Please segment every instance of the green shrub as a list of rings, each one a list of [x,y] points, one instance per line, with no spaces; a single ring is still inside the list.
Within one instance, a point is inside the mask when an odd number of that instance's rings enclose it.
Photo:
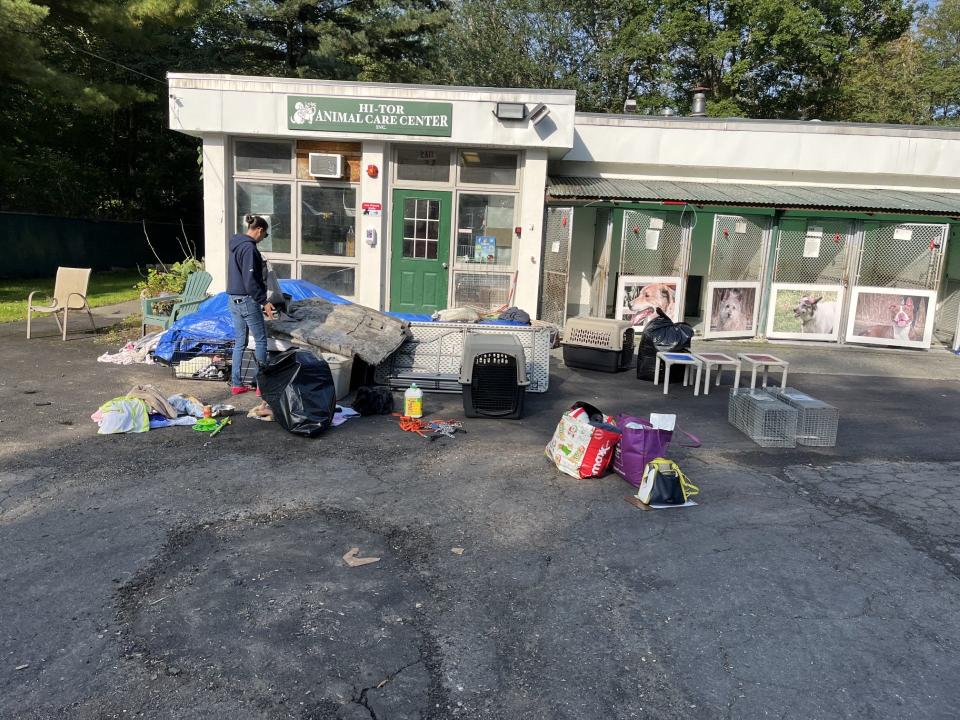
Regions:
[[[140,281],[136,286],[142,297],[156,297],[167,294],[179,294],[183,292],[188,277],[191,273],[205,269],[203,261],[190,257],[182,261],[176,262],[166,268],[166,270],[153,268],[149,269],[145,280]]]

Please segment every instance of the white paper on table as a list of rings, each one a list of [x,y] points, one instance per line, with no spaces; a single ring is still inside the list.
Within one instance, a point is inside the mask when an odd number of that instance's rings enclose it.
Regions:
[[[910,241],[912,238],[912,232],[913,232],[911,228],[896,228],[894,231],[894,240],[903,241]]]
[[[655,229],[648,229],[645,233],[645,247],[649,250],[655,250],[658,248],[660,231]]]
[[[808,258],[819,258],[821,249],[822,234],[818,235],[812,235],[808,233],[804,241],[803,257]]]
[[[660,230],[664,227],[664,220],[661,218],[655,217],[650,218],[649,229]]]
[[[551,252],[552,252],[556,253],[560,251],[560,241],[553,241],[551,245]]]
[[[745,234],[747,230],[746,221],[737,221],[735,227],[735,233],[740,234]]]
[[[676,414],[650,413],[650,422],[653,427],[657,429],[661,429],[671,431],[675,429],[676,421]]]
[[[669,504],[650,504],[649,507],[653,509],[658,509],[675,508],[696,506],[698,504],[692,500],[688,500],[683,504],[679,505]]]

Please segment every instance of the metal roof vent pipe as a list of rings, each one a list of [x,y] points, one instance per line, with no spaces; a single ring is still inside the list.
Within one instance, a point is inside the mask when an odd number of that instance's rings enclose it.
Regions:
[[[706,97],[705,92],[709,89],[705,87],[695,87],[692,101],[691,112],[691,117],[702,117],[706,116]]]
[[[668,106],[660,109],[659,115],[665,117],[673,117],[677,115],[677,111],[673,108]]]

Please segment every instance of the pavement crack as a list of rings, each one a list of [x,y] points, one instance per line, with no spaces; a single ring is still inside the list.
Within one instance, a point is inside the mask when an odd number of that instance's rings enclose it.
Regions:
[[[360,705],[366,709],[372,720],[378,720],[376,713],[369,705],[368,694],[371,690],[379,690],[390,684],[396,677],[409,668],[422,663],[424,659],[422,656],[417,659],[388,674],[379,682],[375,685],[362,688],[359,693],[352,700],[353,703]]]

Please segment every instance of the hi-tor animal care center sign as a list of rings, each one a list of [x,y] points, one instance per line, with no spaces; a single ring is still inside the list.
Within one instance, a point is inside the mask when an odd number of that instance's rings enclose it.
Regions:
[[[341,132],[394,134],[447,137],[451,136],[452,103],[361,98],[339,98],[288,96],[288,129]]]

